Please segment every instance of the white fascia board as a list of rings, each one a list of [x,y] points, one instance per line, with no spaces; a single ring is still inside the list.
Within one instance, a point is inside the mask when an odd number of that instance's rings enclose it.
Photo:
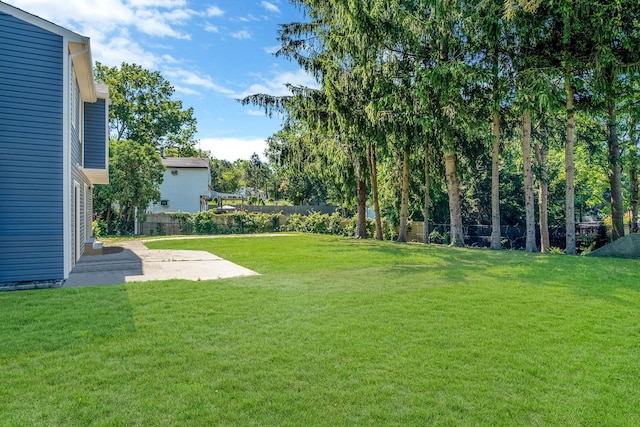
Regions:
[[[71,41],[68,43],[70,56],[71,56],[77,79],[82,99],[85,102],[96,102],[97,98],[96,87],[93,74],[91,50],[89,38],[83,38],[82,42],[77,42]]]

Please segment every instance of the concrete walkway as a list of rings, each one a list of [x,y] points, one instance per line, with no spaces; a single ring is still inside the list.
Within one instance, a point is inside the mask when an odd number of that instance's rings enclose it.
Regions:
[[[121,252],[89,256],[82,256],[67,280],[63,283],[62,287],[70,287],[89,286],[158,280],[178,279],[195,281],[258,275],[258,273],[230,262],[205,251],[175,250],[150,250],[140,241],[119,242],[116,246],[122,248]]]

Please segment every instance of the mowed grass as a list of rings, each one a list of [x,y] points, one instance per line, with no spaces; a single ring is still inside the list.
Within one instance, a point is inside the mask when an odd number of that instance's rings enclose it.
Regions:
[[[253,277],[205,282],[171,281],[84,288],[0,293],[0,426],[48,425],[237,425],[241,426],[464,425],[510,426],[519,425],[640,425],[640,261],[458,249],[305,235],[158,241],[147,243],[152,248],[205,250],[262,273]]]

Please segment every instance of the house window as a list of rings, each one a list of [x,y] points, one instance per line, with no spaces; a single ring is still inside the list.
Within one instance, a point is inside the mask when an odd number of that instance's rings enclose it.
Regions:
[[[169,205],[169,200],[161,200],[161,203],[160,201],[161,206],[163,206],[168,207]]]
[[[178,175],[178,171],[176,170],[172,170],[171,173],[172,176],[176,176]]]

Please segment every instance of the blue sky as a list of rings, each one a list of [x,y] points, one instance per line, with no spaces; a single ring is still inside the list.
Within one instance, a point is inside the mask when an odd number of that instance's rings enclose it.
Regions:
[[[281,119],[265,117],[264,112],[255,107],[243,107],[235,100],[254,93],[287,94],[285,83],[313,85],[314,81],[295,64],[272,54],[278,46],[277,35],[279,24],[302,20],[304,14],[285,0],[220,0],[216,1],[176,0],[2,0],[5,2],[91,38],[93,59],[109,66],[117,66],[123,62],[136,63],[152,71],[159,71],[176,89],[175,98],[182,101],[184,107],[193,107],[198,121],[198,137],[201,149],[209,151],[213,157],[230,160],[247,159],[254,151],[262,156],[266,139],[280,128]]]

